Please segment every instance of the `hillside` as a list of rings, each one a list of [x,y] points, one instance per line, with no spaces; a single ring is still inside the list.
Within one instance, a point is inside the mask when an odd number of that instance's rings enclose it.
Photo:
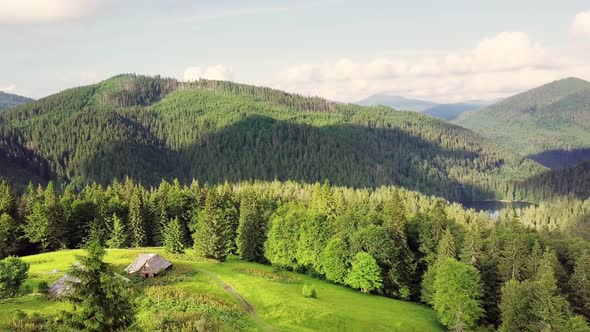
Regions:
[[[538,161],[550,166],[565,166],[559,162],[562,155],[556,154],[554,150],[569,152],[590,147],[590,83],[576,78],[569,78],[550,83],[523,93],[510,97],[486,108],[473,112],[466,113],[457,120],[457,124],[475,131],[511,148],[518,153],[524,156],[533,155]],[[543,155],[546,151],[551,153]]]
[[[34,100],[32,99],[12,94],[10,94],[0,91],[0,111],[16,106],[22,104],[32,101]]]
[[[142,248],[123,250],[109,250],[105,260],[123,270],[140,252],[159,253],[174,263],[174,269],[163,277],[139,282],[136,286],[143,290],[140,301],[139,324],[145,331],[160,330],[165,327],[174,328],[174,316],[178,323],[204,320],[211,330],[232,331],[300,331],[319,330],[326,331],[363,330],[442,331],[433,310],[417,304],[377,296],[365,295],[345,287],[332,284],[295,273],[273,271],[272,267],[232,259],[222,264],[198,258],[192,254],[172,255],[159,248]],[[64,272],[52,273],[53,270],[66,271],[75,260],[75,256],[83,253],[79,250],[69,250],[24,257],[25,262],[31,264],[30,277],[26,283],[34,290],[40,281],[54,282]],[[68,303],[50,301],[40,296],[26,295],[24,297],[0,302],[0,329],[4,329],[10,321],[14,310],[22,310],[28,313],[41,312],[45,315],[68,309]],[[303,298],[301,289],[305,283],[313,283],[319,295],[316,299]],[[252,308],[248,312],[243,303],[226,290],[225,285],[230,287]]]
[[[14,174],[10,169],[17,169],[45,179],[62,179],[78,184],[96,181],[102,184],[129,176],[148,184],[158,183],[163,178],[177,178],[185,183],[195,178],[203,182],[215,183],[250,179],[320,181],[328,179],[334,184],[361,187],[394,184],[455,200],[516,197],[522,196],[509,184],[543,172],[542,167],[490,142],[468,130],[415,112],[392,112],[390,108],[331,103],[323,99],[302,97],[275,90],[217,81],[202,81],[186,84],[169,79],[122,75],[95,85],[72,89],[10,110],[0,115],[0,154],[4,164],[2,176],[15,180],[27,178]]]

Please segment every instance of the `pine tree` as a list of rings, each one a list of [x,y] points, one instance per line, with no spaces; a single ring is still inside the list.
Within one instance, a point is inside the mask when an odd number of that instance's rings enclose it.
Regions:
[[[167,223],[164,235],[164,247],[168,252],[176,254],[180,254],[184,253],[185,246],[183,240],[184,242],[184,235],[182,229],[178,220],[178,218],[174,218],[174,219]]]
[[[130,198],[129,207],[129,213],[130,239],[132,247],[139,247],[145,244],[145,234],[144,223],[141,208],[141,199],[138,190],[133,190],[132,194]]]
[[[397,277],[390,274],[395,271],[391,269],[388,273],[390,276],[386,279],[392,280],[393,286],[396,290],[390,295],[400,298],[409,299],[411,295],[412,283],[416,269],[414,254],[408,245],[408,241],[406,232],[407,224],[405,209],[402,201],[397,190],[393,190],[392,197],[386,204],[383,213],[384,226],[395,244],[397,248],[397,254],[395,258]]]
[[[483,247],[483,242],[481,237],[481,233],[479,223],[476,221],[472,221],[468,226],[464,241],[463,242],[463,246],[460,257],[462,261],[475,267],[479,268],[482,262],[484,256]]]
[[[212,189],[207,192],[205,207],[200,216],[194,236],[194,245],[197,252],[206,257],[216,259],[223,262],[231,251],[230,243],[231,233],[230,226],[224,218],[223,202],[216,190]]]
[[[585,253],[576,259],[574,271],[569,281],[570,290],[572,290],[571,301],[573,308],[578,314],[584,315],[587,319],[590,318],[590,254]]]
[[[16,253],[17,249],[17,241],[20,234],[20,228],[18,224],[14,219],[14,218],[7,213],[0,213],[0,259],[4,258],[8,256]]]
[[[524,272],[526,277],[530,279],[534,279],[539,271],[541,266],[543,253],[540,245],[538,241],[535,242],[530,253],[526,259],[526,263]]]
[[[429,265],[427,271],[423,276],[422,283],[421,300],[426,303],[433,305],[435,290],[435,285],[438,268],[443,261],[448,258],[455,258],[455,242],[454,237],[450,229],[446,229],[438,245],[436,259],[433,263]]]
[[[74,311],[64,313],[67,325],[73,330],[94,331],[98,332],[109,331],[120,331],[132,325],[135,320],[136,309],[127,283],[124,278],[116,274],[111,266],[103,261],[105,251],[97,242],[93,241],[88,244],[86,256],[77,256],[80,265],[72,267],[68,272],[69,275],[80,280],[78,284],[72,285],[74,291],[67,297],[68,301],[74,305]]]
[[[51,229],[52,225],[48,210],[44,203],[38,202],[33,206],[31,214],[27,218],[27,222],[23,228],[25,237],[32,243],[39,243],[44,250],[53,249],[54,241],[51,236],[52,232]]]
[[[534,285],[531,281],[526,281],[522,283],[515,279],[509,279],[503,286],[501,290],[501,301],[499,306],[501,313],[501,320],[502,322],[498,330],[503,332],[522,331],[526,331],[530,330],[532,321],[531,314],[531,308],[533,304],[533,293]]]
[[[566,320],[567,303],[565,299],[560,295],[554,271],[553,262],[555,260],[554,253],[550,252],[544,252],[540,268],[535,279],[536,285],[534,294],[535,298],[532,308],[532,314],[537,320],[535,325],[538,331],[554,331],[564,324]]]
[[[508,280],[513,279],[522,280],[522,273],[525,266],[526,249],[526,245],[523,237],[524,231],[518,223],[517,219],[512,219],[507,222],[507,224],[503,229],[501,254],[499,260],[499,270],[502,276],[503,280],[507,281]]]
[[[237,244],[237,251],[241,258],[248,261],[260,262],[264,262],[264,243],[266,239],[266,223],[262,212],[262,208],[256,197],[255,192],[249,192],[244,193],[240,204],[239,223],[236,240]]]
[[[107,246],[110,248],[125,248],[127,245],[127,232],[125,226],[120,218],[114,213],[110,221],[112,225],[111,227],[109,240],[107,242]]]

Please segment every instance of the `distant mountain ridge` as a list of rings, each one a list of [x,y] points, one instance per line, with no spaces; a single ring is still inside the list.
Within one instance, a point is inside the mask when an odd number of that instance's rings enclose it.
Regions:
[[[590,82],[575,78],[568,78],[549,83],[534,89],[515,95],[485,108],[476,111],[464,113],[457,119],[456,123],[494,140],[500,144],[508,146],[518,153],[524,156],[537,156],[549,151],[554,151],[539,159],[553,167],[560,167],[567,166],[559,161],[564,154],[554,153],[561,150],[566,151],[590,148]],[[578,154],[576,161],[581,161]]]
[[[407,98],[398,96],[383,94],[376,94],[357,102],[356,104],[366,106],[376,106],[381,105],[390,107],[397,110],[412,111],[427,114],[448,121],[454,120],[464,112],[476,110],[490,104],[490,103],[482,101],[475,101],[441,104],[433,102]]]
[[[0,91],[0,111],[23,104],[28,102],[33,101],[33,99],[17,95],[7,93]]]
[[[194,179],[213,184],[246,180],[293,180],[309,182],[329,180],[334,184],[355,187],[372,187],[394,184],[454,200],[472,200],[496,198],[523,199],[524,192],[512,184],[545,171],[543,167],[466,129],[435,118],[414,112],[395,111],[383,106],[366,107],[350,104],[338,104],[319,98],[304,97],[273,89],[219,81],[178,82],[174,79],[129,75],[120,75],[97,84],[71,89],[0,113],[0,177],[28,182],[29,178],[21,174],[26,171],[46,180],[56,180],[79,184],[95,182],[106,183],[128,176],[146,184],[157,184],[164,178],[189,182]]]
[[[364,106],[376,106],[381,105],[390,107],[399,110],[421,112],[437,105],[436,103],[432,102],[414,99],[411,99],[399,96],[384,94],[375,94],[355,103]]]

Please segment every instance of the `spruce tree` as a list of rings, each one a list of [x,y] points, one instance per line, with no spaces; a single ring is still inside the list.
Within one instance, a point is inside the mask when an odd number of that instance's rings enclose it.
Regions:
[[[574,270],[569,281],[569,286],[572,291],[571,294],[571,302],[574,310],[579,314],[583,315],[588,319],[590,319],[590,254],[584,253],[576,259]]]
[[[176,254],[180,254],[184,253],[184,247],[185,249],[184,240],[184,236],[183,231],[180,225],[178,218],[175,218],[169,222],[168,221],[164,234],[164,247],[168,252]]]
[[[238,253],[242,259],[249,261],[264,262],[264,243],[266,239],[266,225],[261,205],[253,191],[247,191],[242,197],[240,205],[240,215],[236,241]]]
[[[139,247],[145,244],[145,235],[144,222],[141,209],[141,199],[138,190],[133,190],[132,194],[130,198],[129,207],[129,220],[130,242],[133,247]]]
[[[455,258],[455,242],[454,237],[450,229],[446,229],[439,243],[437,250],[436,259],[433,263],[429,265],[427,270],[423,277],[422,281],[421,300],[426,303],[433,305],[435,290],[435,285],[438,268],[443,261],[448,258]]]
[[[565,298],[560,293],[558,288],[553,265],[554,258],[554,253],[550,252],[545,252],[543,256],[537,276],[535,279],[536,285],[534,293],[535,297],[532,308],[532,314],[536,319],[536,327],[538,331],[553,331],[564,324],[567,318],[566,314],[569,308]]]
[[[76,256],[80,264],[71,268],[68,273],[71,277],[79,279],[79,283],[71,285],[74,291],[66,298],[75,306],[73,311],[64,313],[66,323],[73,330],[94,331],[99,332],[124,330],[134,323],[137,310],[133,301],[128,282],[121,276],[116,274],[112,266],[102,260],[106,252],[96,241],[92,241],[88,244],[86,256]]]
[[[127,237],[128,239],[127,232],[125,226],[120,218],[114,213],[110,221],[111,224],[109,241],[108,239],[107,244],[108,248],[123,248],[127,247],[127,242],[128,244]]]
[[[207,192],[205,207],[201,214],[193,237],[194,241],[195,250],[202,255],[208,258],[212,258],[223,262],[229,254],[231,249],[230,245],[231,233],[230,226],[225,218],[222,199],[215,189],[212,189]]]

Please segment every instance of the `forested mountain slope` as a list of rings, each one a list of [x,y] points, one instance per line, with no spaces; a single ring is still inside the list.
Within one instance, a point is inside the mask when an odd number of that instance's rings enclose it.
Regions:
[[[466,113],[459,118],[457,124],[473,130],[512,148],[518,153],[525,156],[534,154],[536,159],[548,166],[556,167],[563,166],[559,161],[563,155],[555,152],[586,148],[590,147],[590,83],[576,78],[569,78],[550,83],[526,92],[513,96],[481,110]]]
[[[533,175],[542,173],[544,168],[492,143],[470,131],[427,116],[411,112],[394,112],[388,107],[364,107],[347,104],[338,104],[317,98],[307,98],[275,90],[225,82],[203,80],[191,83],[180,83],[175,80],[131,75],[121,75],[95,85],[71,89],[5,112],[0,115],[0,150],[3,178],[29,180],[11,170],[25,171],[44,179],[62,179],[78,184],[94,181],[107,184],[114,178],[129,176],[147,184],[159,183],[162,178],[177,178],[188,183],[192,178],[213,183],[251,179],[312,181],[328,179],[335,184],[359,187],[394,184],[456,200],[492,198],[524,198],[515,184]]]
[[[0,111],[22,104],[32,101],[34,100],[32,99],[12,94],[7,93],[0,91]]]

